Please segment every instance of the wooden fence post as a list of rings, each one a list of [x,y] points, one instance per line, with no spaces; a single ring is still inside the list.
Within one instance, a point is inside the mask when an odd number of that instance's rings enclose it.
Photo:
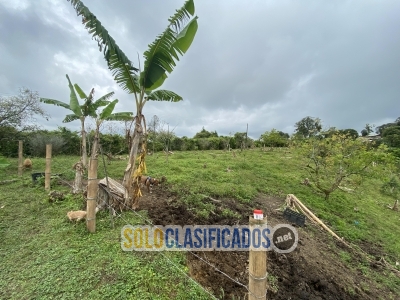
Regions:
[[[22,176],[23,168],[23,141],[21,140],[19,140],[18,157],[18,175],[21,176]]]
[[[89,232],[94,233],[96,229],[96,212],[98,188],[97,175],[98,159],[96,155],[94,159],[93,157],[90,158],[88,174],[87,197],[87,228]]]
[[[52,150],[52,146],[51,144],[47,144],[46,147],[46,160],[45,179],[45,190],[49,190],[50,189],[51,171],[51,162]]]
[[[267,269],[266,260],[267,256],[266,251],[253,251],[250,246],[249,257],[249,300],[266,300],[267,284]],[[251,215],[249,219],[250,231],[250,235],[252,232],[252,230],[260,226],[263,226],[267,224],[267,218],[259,219],[254,219]]]

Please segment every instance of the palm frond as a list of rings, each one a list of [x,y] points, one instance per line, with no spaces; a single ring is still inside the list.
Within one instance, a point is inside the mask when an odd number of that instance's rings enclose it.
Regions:
[[[149,49],[144,53],[145,61],[144,66],[144,70],[140,75],[140,83],[147,91],[155,89],[162,85],[167,77],[166,72],[171,73],[176,64],[179,59],[179,55],[183,55],[189,48],[194,38],[198,28],[197,21],[197,16],[187,23],[183,29],[181,28],[186,21],[194,14],[194,7],[193,0],[188,0],[184,5],[176,14],[169,19],[170,24],[164,32],[156,38],[154,42],[149,45]]]
[[[150,93],[147,97],[148,100],[161,101],[165,101],[178,102],[183,100],[183,98],[177,94],[171,91],[165,90],[158,90]]]
[[[98,107],[106,105],[109,103],[108,99],[109,99],[116,93],[114,92],[110,92],[96,100],[93,104],[94,106],[98,105]],[[106,103],[102,105],[101,104],[101,103]]]
[[[68,123],[79,119],[81,118],[75,114],[70,114],[66,116],[62,122],[64,123]]]
[[[123,51],[119,47],[114,40],[93,13],[79,0],[67,0],[70,1],[78,16],[82,16],[82,22],[88,31],[97,42],[100,51],[103,51],[104,57],[107,62],[109,69],[113,72],[116,81],[118,77],[114,74],[125,74],[125,77],[118,76],[120,82],[117,81],[124,90],[131,85],[127,84],[131,79],[126,73],[132,74],[138,71],[138,69],[134,67],[132,62],[127,57]]]
[[[114,100],[106,106],[100,114],[99,118],[100,120],[104,120],[108,118],[112,113],[114,109],[116,104],[118,103],[118,99],[116,99]]]
[[[195,11],[194,1],[192,0],[187,0],[184,4],[182,8],[178,10],[176,10],[176,13],[167,20],[171,23],[169,25],[173,27],[175,31],[179,31],[180,28],[182,24],[192,16],[194,15]]]
[[[166,72],[171,73],[173,69],[176,65],[175,60],[179,60],[178,54],[175,48],[171,46],[177,41],[176,40],[174,31],[168,27],[161,35],[159,35],[153,43],[149,45],[149,49],[144,52],[145,61],[144,66],[144,71],[140,74],[141,85],[147,90],[153,90],[161,85],[167,77]]]
[[[78,116],[82,116],[82,113],[81,108],[78,101],[77,96],[68,75],[65,76],[67,77],[70,90],[70,102],[69,106],[72,111]]]
[[[139,86],[138,77],[135,73],[137,69],[128,64],[124,63],[120,60],[118,56],[115,52],[111,50],[106,53],[108,61],[108,65],[109,69],[114,77],[114,79],[120,86],[123,90],[131,94],[139,92]]]
[[[78,94],[81,99],[86,99],[88,98],[81,88],[80,88],[78,84],[74,84],[75,90],[76,90]]]
[[[197,21],[198,17],[197,16],[189,22],[185,27],[176,37],[176,41],[173,45],[173,47],[177,49],[183,55],[189,48],[194,39],[195,36],[198,28],[198,24]]]
[[[69,105],[69,104],[56,100],[52,99],[44,98],[40,98],[40,102],[47,103],[45,104],[50,104],[63,107],[67,109],[71,109]]]
[[[108,121],[129,121],[133,120],[133,116],[134,117],[132,112],[117,112],[119,113],[114,113],[110,115],[110,116],[105,119]]]

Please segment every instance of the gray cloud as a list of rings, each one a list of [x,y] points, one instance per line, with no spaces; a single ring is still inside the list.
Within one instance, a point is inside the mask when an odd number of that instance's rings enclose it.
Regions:
[[[173,90],[186,99],[180,103],[147,103],[144,112],[149,120],[155,114],[173,126],[178,135],[192,136],[203,127],[225,135],[245,130],[248,123],[251,137],[257,138],[264,132],[273,128],[292,133],[296,122],[307,115],[321,118],[324,125],[361,130],[366,123],[382,124],[400,116],[398,102],[400,86],[397,82],[400,77],[400,3],[396,1],[306,1],[204,1],[195,1],[200,27],[192,46],[166,81],[163,88]],[[134,100],[116,85],[96,44],[87,33],[69,2],[52,0],[24,1],[12,1],[0,0],[0,70],[0,93],[7,95],[15,93],[20,85],[39,91],[41,96],[68,101],[69,93],[65,73],[86,91],[95,86],[97,97],[114,90],[120,102],[116,109],[134,111]],[[143,64],[142,54],[150,43],[166,28],[168,18],[184,1],[119,1],[118,4],[103,0],[83,1],[100,20],[131,60],[137,65],[137,52]],[[53,117],[49,122],[43,121],[42,125],[49,128],[58,126],[66,112],[57,107],[46,106]]]

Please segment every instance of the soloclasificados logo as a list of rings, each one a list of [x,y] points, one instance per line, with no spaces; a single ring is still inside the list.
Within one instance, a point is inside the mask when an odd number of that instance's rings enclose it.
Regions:
[[[280,224],[272,228],[266,225],[258,226],[251,226],[247,225],[237,226],[211,225],[179,226],[174,225],[160,226],[137,226],[125,225],[121,231],[121,248],[125,251],[213,251],[268,251],[273,250],[280,253],[288,253],[292,251],[296,248],[298,241],[298,235],[297,231],[293,226],[286,224]]]

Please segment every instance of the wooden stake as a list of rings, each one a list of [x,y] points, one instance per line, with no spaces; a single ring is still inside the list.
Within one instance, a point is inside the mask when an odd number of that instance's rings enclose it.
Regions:
[[[23,168],[23,141],[21,140],[19,140],[18,157],[18,175],[21,176],[22,176]]]
[[[287,197],[288,198],[296,203],[298,206],[302,211],[309,219],[314,221],[321,226],[333,236],[347,246],[350,247],[346,242],[330,229],[317,217],[296,197],[292,194],[288,194]]]
[[[89,232],[94,233],[96,228],[96,211],[95,211],[97,204],[97,195],[98,191],[97,176],[98,161],[97,156],[95,158],[91,157],[90,159],[88,175],[87,198],[87,228]]]
[[[97,151],[99,147],[99,127],[102,123],[96,123],[96,129],[94,141],[92,147],[92,151],[90,159],[88,174],[87,197],[87,214],[86,218],[87,224],[87,228],[89,232],[94,233],[96,228],[96,212],[98,191],[99,187],[98,186],[97,177],[98,159],[98,155]]]
[[[52,146],[51,144],[47,144],[46,147],[46,160],[45,179],[45,189],[48,190],[50,189],[51,169],[51,162],[52,150]]]
[[[266,251],[252,251],[250,247],[249,256],[249,300],[266,300],[266,294],[267,278]],[[249,221],[250,229],[250,233],[254,229],[259,226],[263,226],[267,224],[267,220],[266,216],[263,220],[256,220],[250,215]]]

